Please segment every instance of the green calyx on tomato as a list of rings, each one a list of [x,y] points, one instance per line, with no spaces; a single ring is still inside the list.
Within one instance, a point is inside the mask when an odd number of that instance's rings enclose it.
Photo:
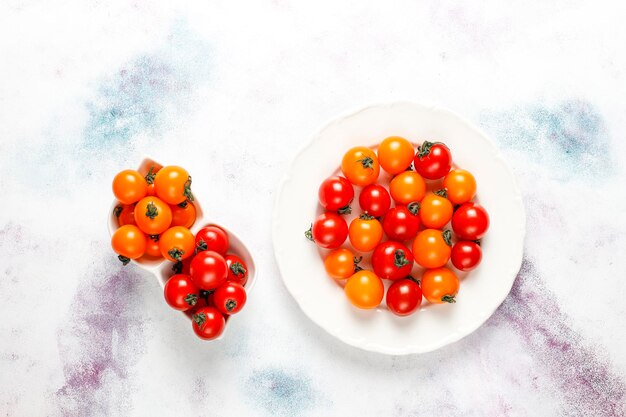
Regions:
[[[442,197],[447,198],[447,190],[445,189],[441,189],[436,191],[435,190],[434,194]]]
[[[350,204],[347,205],[337,210],[338,213],[341,214],[350,214],[352,211]]]
[[[128,264],[130,262],[130,258],[125,257],[121,255],[119,255],[118,258],[122,263],[124,266]]]
[[[235,262],[230,265],[230,269],[235,276],[240,276],[238,275],[244,276],[247,271],[242,264],[238,262]]]
[[[119,218],[120,215],[123,209],[124,208],[120,205],[119,205],[115,207],[113,212],[116,218]]]
[[[156,176],[156,173],[153,172],[154,168],[154,166],[151,166],[148,172],[145,176],[145,180],[148,185],[152,185]]]
[[[405,252],[401,249],[397,249],[394,253],[394,264],[397,268],[401,268],[409,263],[408,259],[406,257]]]
[[[195,314],[192,316],[192,320],[195,322],[199,329],[200,328],[201,328],[206,321],[206,317],[205,313],[201,313]]]
[[[237,302],[234,300],[230,299],[225,303],[225,307],[228,312],[230,312],[234,310],[237,306]]]
[[[456,303],[456,301],[455,296],[448,295],[444,295],[441,299],[443,302],[450,303]]]
[[[452,232],[449,230],[447,229],[442,232],[442,236],[445,242],[448,246],[452,246],[451,237],[452,239]]]
[[[366,212],[363,212],[359,217],[359,219],[364,220],[371,220],[375,219],[375,217],[371,215]]]
[[[421,159],[429,154],[431,149],[433,145],[434,145],[438,142],[433,142],[425,141],[421,144],[423,145],[418,146],[418,157]]]
[[[357,265],[362,261],[363,257],[362,256],[358,257],[355,256],[353,259],[354,267],[354,271],[355,273],[364,269]]]
[[[416,283],[419,285],[421,285],[421,281],[418,279],[410,275],[405,278]]]
[[[167,251],[168,255],[177,261],[182,261],[182,255],[184,255],[185,251],[178,248],[174,248]]]
[[[184,185],[183,197],[184,195],[190,202],[194,202],[194,198],[193,194],[191,190],[192,178],[190,175]]]
[[[407,205],[407,207],[408,211],[412,214],[414,215],[418,215],[421,206],[419,202],[412,202]]]
[[[151,219],[152,220],[158,216],[158,210],[155,204],[151,201],[152,202],[148,203],[147,208],[145,215]]]
[[[197,243],[195,250],[196,255],[199,252],[206,251],[208,248],[206,242],[202,239],[200,239]]]
[[[365,158],[357,160],[357,162],[360,162],[364,168],[373,170],[373,165],[374,161],[371,157],[367,156]]]
[[[184,299],[186,303],[190,306],[195,306],[198,300],[198,295],[191,293],[190,293],[186,295]]]
[[[183,201],[184,202],[178,204],[178,207],[183,208],[183,209],[187,207],[188,205],[188,200],[187,200]]]
[[[160,235],[157,234],[153,235],[149,235],[148,237],[155,242],[158,242],[160,237],[158,236]]]
[[[308,230],[304,232],[305,237],[309,240],[312,241],[314,241],[312,233],[312,223],[310,227]]]

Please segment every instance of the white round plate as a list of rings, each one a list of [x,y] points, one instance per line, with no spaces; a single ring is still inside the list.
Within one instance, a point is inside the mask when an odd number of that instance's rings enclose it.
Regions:
[[[306,315],[329,333],[346,343],[362,349],[393,355],[399,355],[432,351],[459,340],[474,331],[488,319],[509,293],[522,262],[525,227],[525,216],[521,195],[513,176],[495,145],[478,129],[451,111],[411,103],[402,102],[368,107],[330,122],[296,155],[279,189],[273,216],[273,240],[276,259],[285,285]],[[479,201],[490,214],[490,229],[482,240],[483,258],[481,265],[466,275],[460,274],[461,287],[455,304],[431,305],[425,299],[419,312],[407,317],[396,317],[383,304],[375,310],[358,310],[347,301],[342,286],[326,275],[321,256],[326,253],[304,237],[304,232],[321,211],[318,201],[318,187],[324,179],[338,172],[343,154],[354,145],[374,147],[388,136],[401,136],[416,144],[426,140],[443,142],[450,148],[455,165],[473,172],[477,182]],[[360,187],[356,187],[353,212],[359,213],[358,198]],[[382,183],[390,178],[381,171]],[[419,279],[421,272],[417,267],[413,270]],[[364,254],[366,267],[371,254]]]

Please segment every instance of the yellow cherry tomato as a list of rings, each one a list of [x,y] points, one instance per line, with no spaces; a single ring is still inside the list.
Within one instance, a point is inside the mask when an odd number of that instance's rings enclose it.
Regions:
[[[445,190],[434,193],[427,193],[420,203],[419,215],[423,225],[427,228],[436,229],[441,229],[451,220],[453,213],[453,205],[445,196]]]
[[[406,205],[412,202],[420,202],[424,196],[426,188],[426,185],[422,177],[417,172],[411,171],[405,171],[394,177],[389,186],[391,196],[395,202],[404,205]]]
[[[359,218],[355,218],[350,224],[349,229],[349,238],[352,245],[357,251],[364,252],[372,251],[381,242],[383,235],[383,228],[379,221],[372,216],[363,213]]]
[[[470,201],[475,195],[477,186],[474,176],[468,171],[461,169],[454,169],[445,176],[443,184],[447,192],[447,196],[450,201],[455,204],[462,204]]]
[[[363,309],[373,309],[380,305],[384,294],[384,286],[382,280],[371,271],[362,270],[351,276],[346,283],[344,290],[347,297],[352,304],[357,307]]]
[[[455,298],[459,290],[459,286],[460,286],[458,278],[450,269],[443,267],[442,268],[430,269],[424,272],[421,282],[422,291],[425,298],[431,303],[437,304],[446,303],[452,303],[456,302]]]
[[[398,174],[406,170],[411,164],[415,155],[415,151],[413,145],[407,140],[401,137],[395,136],[386,138],[380,145],[377,152],[380,165],[382,169],[391,174],[394,175]]]

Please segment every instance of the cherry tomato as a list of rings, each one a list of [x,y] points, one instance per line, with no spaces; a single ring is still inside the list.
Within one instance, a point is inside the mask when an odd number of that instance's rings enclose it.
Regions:
[[[460,239],[467,240],[477,240],[483,238],[489,227],[489,217],[485,209],[480,205],[473,203],[466,203],[457,208],[452,218],[452,227],[455,233]]]
[[[147,196],[156,196],[156,192],[155,188],[154,181],[156,174],[162,167],[161,165],[155,163],[150,165],[149,168],[144,167],[142,172],[140,169],[140,173],[144,174],[145,173],[144,177],[147,184]],[[147,169],[147,171],[144,170]]]
[[[412,202],[418,202],[424,197],[426,186],[424,180],[417,172],[411,171],[405,171],[393,178],[390,183],[389,188],[391,196],[397,203],[406,205]]]
[[[238,283],[244,286],[246,285],[248,277],[247,267],[243,260],[235,255],[229,254],[224,257],[228,268],[228,273],[227,280],[229,281]]]
[[[476,192],[476,182],[472,174],[466,170],[458,169],[454,169],[448,173],[444,179],[443,185],[447,191],[447,196],[450,201],[455,204],[462,204],[470,201],[474,196]]]
[[[414,160],[415,170],[425,178],[432,180],[439,179],[445,176],[450,171],[452,158],[449,148],[445,144],[436,142],[436,143],[425,141],[419,148]]]
[[[442,267],[443,268],[430,269],[424,272],[421,282],[422,291],[425,298],[431,303],[437,304],[446,303],[452,303],[456,302],[455,298],[459,289],[459,281],[457,276],[448,268]]]
[[[241,284],[227,281],[216,289],[213,295],[213,302],[216,308],[222,313],[226,315],[233,315],[240,311],[245,305],[247,298],[246,290],[244,288]]]
[[[418,283],[409,278],[395,281],[387,290],[386,299],[386,304],[391,312],[399,316],[406,316],[411,314],[419,308],[422,302],[422,291]]]
[[[192,327],[197,336],[205,340],[211,340],[220,336],[225,328],[225,320],[222,314],[214,307],[207,306],[209,307],[202,307],[197,309],[192,316]]]
[[[191,256],[194,254],[195,242],[193,234],[185,227],[179,226],[175,226],[170,228],[161,235],[159,241],[159,245],[162,256],[171,261],[181,261]]]
[[[147,185],[145,179],[136,170],[125,170],[118,173],[114,178],[112,185],[113,192],[117,200],[124,204],[129,205],[134,203],[145,197],[147,192]]]
[[[383,217],[388,211],[391,204],[391,198],[386,188],[378,184],[370,184],[362,190],[359,196],[359,203],[362,210],[370,215],[377,217]]]
[[[349,301],[355,306],[362,309],[373,309],[380,305],[384,295],[384,286],[382,280],[371,271],[363,270],[357,272],[347,280],[344,290]]]
[[[228,275],[228,268],[225,260],[219,253],[212,251],[202,251],[193,257],[193,259],[190,265],[190,274],[194,283],[202,290],[211,290],[216,288],[223,284],[227,279]]]
[[[342,245],[348,236],[348,227],[344,218],[337,214],[332,212],[326,212],[317,217],[311,228],[304,234],[308,239],[313,241],[320,247],[330,249],[334,249]]]
[[[341,214],[347,214],[351,212],[350,204],[354,197],[354,190],[352,184],[345,178],[338,176],[334,176],[325,180],[320,186],[318,194],[320,203],[327,211],[337,211]]]
[[[177,274],[170,277],[166,283],[164,289],[164,297],[169,306],[180,311],[185,311],[197,305],[199,297],[199,289],[192,281],[190,275],[181,274]]]
[[[423,199],[420,204],[419,215],[422,223],[426,228],[439,229],[443,228],[451,219],[453,214],[453,205],[445,196],[445,190],[441,190],[434,193],[428,193]]]
[[[114,209],[114,214],[117,219],[118,226],[121,226],[129,224],[136,225],[134,217],[134,212],[135,204],[129,205],[118,204]]]
[[[411,164],[415,155],[415,151],[412,144],[407,140],[401,137],[393,136],[387,138],[379,145],[378,152],[378,159],[381,167],[387,172],[393,175],[399,174],[407,169]]]
[[[409,249],[404,245],[400,243],[392,241],[380,243],[373,252],[371,261],[375,274],[381,278],[393,280],[397,280],[408,276],[412,269],[414,261],[413,255]]]
[[[380,242],[383,236],[383,228],[379,221],[372,216],[367,214],[363,214],[351,221],[349,228],[349,238],[352,245],[357,251],[364,252],[372,251]]]
[[[449,230],[443,231],[435,229],[425,229],[418,234],[413,243],[413,253],[415,257],[415,262],[425,268],[439,268],[446,264],[450,258],[451,252],[451,241],[450,243],[451,233]]]
[[[358,269],[358,264],[361,259],[354,256],[354,254],[348,249],[340,248],[332,251],[326,258],[324,262],[325,268],[329,276],[330,276],[334,279],[339,280],[346,279],[353,275]]]
[[[172,220],[172,213],[170,208],[168,205],[158,198],[153,196],[149,196],[140,200],[135,207],[134,214],[136,224],[142,231],[149,235],[158,235],[162,233],[170,227]]]
[[[147,236],[146,244],[145,255],[150,256],[156,258],[162,258],[162,254],[161,254],[159,241],[160,237],[159,235]]]
[[[355,147],[346,152],[342,160],[341,169],[345,177],[353,184],[359,186],[365,186],[374,183],[378,178],[380,170],[380,166],[376,155],[372,149],[365,147]]]
[[[190,188],[192,180],[187,171],[180,167],[176,166],[166,166],[159,170],[154,179],[155,191],[157,196],[168,204],[175,205],[181,203],[186,200],[192,202],[195,200]]]
[[[453,245],[451,253],[451,262],[456,268],[462,271],[468,271],[474,269],[480,262],[482,258],[482,249],[478,243],[471,241],[459,241]]]
[[[195,239],[196,247],[196,251],[203,251],[205,250],[214,251],[224,256],[227,252],[230,244],[228,234],[218,226],[210,225],[199,230],[196,235]]]
[[[171,226],[181,226],[189,228],[194,224],[196,217],[196,209],[193,203],[186,201],[182,203],[177,205],[171,205],[172,217],[172,221]]]
[[[389,210],[389,211],[385,216],[382,223],[384,231],[388,238],[395,241],[405,241],[413,238],[417,235],[420,225],[420,219],[418,215],[419,207],[419,203],[412,203],[407,206],[397,206]]]
[[[132,259],[136,259],[140,257],[144,254],[146,247],[146,236],[137,226],[131,225],[124,225],[119,228],[113,233],[111,241],[112,248],[119,256],[120,261],[125,265]]]

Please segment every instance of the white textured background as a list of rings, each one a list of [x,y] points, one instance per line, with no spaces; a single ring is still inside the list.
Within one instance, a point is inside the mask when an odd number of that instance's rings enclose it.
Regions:
[[[137,416],[155,415],[468,416],[625,416],[626,390],[626,223],[625,216],[626,112],[626,12],[624,3],[541,0],[506,4],[502,2],[394,1],[237,2],[229,1],[3,1],[0,5],[0,341],[0,415]],[[272,254],[269,223],[275,189],[289,160],[315,130],[335,115],[369,103],[407,99],[450,108],[466,116],[496,139],[516,174],[524,195],[528,220],[526,259],[511,295],[488,323],[466,339],[430,355],[394,358],[354,350],[329,337],[304,317],[281,283]],[[235,319],[221,344],[197,341],[186,321],[166,306],[156,279],[134,266],[122,269],[110,250],[105,218],[111,202],[110,181],[116,171],[135,166],[144,154],[189,168],[207,217],[240,230],[257,255],[260,278],[246,309]]]

